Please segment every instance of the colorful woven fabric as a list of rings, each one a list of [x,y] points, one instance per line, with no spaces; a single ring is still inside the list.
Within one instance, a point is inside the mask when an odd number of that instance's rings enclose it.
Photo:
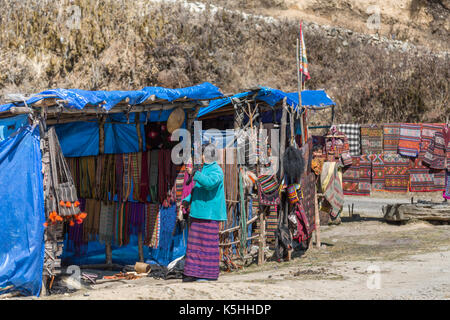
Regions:
[[[301,192],[297,191],[302,207],[304,210],[308,223],[304,222],[307,227],[307,233],[306,238],[309,239],[312,233],[316,227],[315,223],[316,201],[316,177],[313,173],[306,174],[308,175],[303,175],[300,181],[300,188]],[[301,241],[306,240],[304,236],[301,240]]]
[[[124,202],[125,201],[127,201],[130,195],[131,191],[132,176],[131,167],[131,163],[129,154],[123,154],[123,189],[122,193]]]
[[[445,183],[446,175],[445,171],[447,170],[443,170],[431,169],[432,174],[433,172],[434,190],[439,191],[444,191],[445,189]]]
[[[450,130],[446,125],[442,131],[436,132],[433,139],[429,145],[423,158],[424,163],[425,163],[434,169],[445,169],[450,170]]]
[[[219,266],[220,261],[219,244],[219,222],[217,221],[191,218],[191,222],[188,235],[185,263],[184,270],[184,275],[193,277],[209,279],[217,279],[220,271]]]
[[[129,213],[128,218],[128,228],[129,234],[138,234],[142,232],[143,233],[144,231],[146,210],[145,205],[144,203],[135,202],[128,202],[127,205],[127,209]]]
[[[347,136],[348,140],[349,147],[349,151],[351,156],[359,156],[361,153],[361,126],[358,124],[340,124],[339,126],[338,124],[338,129]]]
[[[382,153],[383,149],[382,150],[383,144],[383,129],[380,125],[376,124],[365,124],[361,126],[361,149],[362,154],[373,154]]]
[[[111,243],[113,239],[114,233],[114,204],[110,203],[102,202],[100,211],[99,234],[99,243]]]
[[[83,236],[84,242],[88,242],[94,240],[99,233],[101,203],[99,200],[91,199],[86,199],[86,206],[85,211],[86,209],[87,217],[83,221]]]
[[[343,189],[344,195],[359,195],[358,191],[359,189],[359,163],[360,157],[358,156],[352,156],[352,165],[348,167],[343,169]]]
[[[138,199],[139,201],[140,193],[140,187],[141,171],[140,173],[141,168],[140,163],[142,162],[142,158],[141,153],[131,153],[129,156],[131,167],[131,171],[133,187],[133,199],[137,201]]]
[[[409,158],[402,156],[398,154],[391,154],[389,153],[384,155],[385,175],[385,191],[402,192],[408,192],[409,176],[409,172],[410,162]]]
[[[443,193],[443,197],[446,199],[450,199],[450,171],[446,170],[445,173],[446,175],[445,190]]]
[[[157,220],[159,208],[158,204],[148,203],[150,204],[146,204],[146,209],[145,207],[146,212],[145,225],[145,236],[144,245],[149,246],[151,245],[155,232],[154,231],[157,225]]]
[[[420,159],[416,158],[417,159],[411,160],[410,175],[410,192],[426,192],[435,191],[434,179],[434,175],[431,171],[429,167],[425,166]]]
[[[418,156],[420,148],[421,132],[421,124],[412,124],[402,123],[400,126],[400,134],[398,148],[398,154],[405,156],[414,157]]]
[[[150,175],[149,179],[150,191],[149,189],[151,200],[154,204],[158,202],[158,172],[159,150],[152,150],[150,153]]]
[[[400,124],[398,123],[392,123],[388,124],[384,124],[383,127],[383,149],[385,153],[398,153],[398,145],[400,133]]]
[[[277,205],[273,205],[269,207],[269,213],[267,217],[266,218],[266,242],[274,244],[275,242],[275,236],[277,228],[278,218],[278,207]]]
[[[368,154],[364,154],[360,156],[359,163],[359,176],[358,191],[358,195],[365,196],[371,195],[370,194],[371,190],[371,186],[372,168],[371,161]]]
[[[372,154],[370,157],[372,164],[372,185],[371,189],[374,191],[381,191],[385,189],[385,178],[384,155],[382,154]]]
[[[443,128],[444,128],[444,124],[435,123],[433,124],[422,124],[421,133],[421,140],[419,158],[423,160],[426,153],[429,147],[433,141],[436,133],[438,132],[442,132]]]
[[[338,130],[336,126],[332,126],[325,137],[325,148],[326,158],[328,162],[332,162],[339,161],[345,166],[351,165],[352,162],[349,148],[349,144],[347,136],[342,132]]]
[[[150,161],[149,157],[150,153],[148,152],[142,152],[141,155],[141,166],[140,187],[140,193],[139,198],[141,202],[146,202],[149,195],[149,165]]]
[[[344,196],[342,186],[342,176],[339,172],[339,169],[336,162],[325,162],[321,176],[321,180],[322,188],[325,200],[330,204],[330,212],[329,212],[332,217],[336,217],[342,209],[344,202]]]

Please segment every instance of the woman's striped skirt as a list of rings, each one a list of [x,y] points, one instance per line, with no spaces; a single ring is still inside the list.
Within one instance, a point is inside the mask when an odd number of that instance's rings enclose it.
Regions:
[[[219,251],[219,221],[191,218],[191,222],[189,230],[186,254],[185,260],[184,275],[192,277],[208,279],[218,279],[220,258]]]

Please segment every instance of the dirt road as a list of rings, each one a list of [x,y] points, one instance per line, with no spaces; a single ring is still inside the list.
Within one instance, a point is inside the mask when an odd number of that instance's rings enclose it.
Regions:
[[[401,226],[385,224],[381,219],[372,217],[349,221],[348,217],[343,219],[343,224],[336,226],[327,226],[322,228],[323,249],[311,248],[305,255],[283,263],[270,262],[261,267],[253,265],[239,272],[222,274],[217,282],[197,283],[183,283],[179,280],[157,280],[150,278],[101,284],[69,294],[48,296],[40,299],[208,299],[403,299],[450,299],[450,225],[433,225],[423,222],[416,222]]]

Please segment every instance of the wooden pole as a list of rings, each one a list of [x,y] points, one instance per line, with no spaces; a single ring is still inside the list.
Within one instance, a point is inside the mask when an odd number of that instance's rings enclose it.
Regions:
[[[106,121],[105,115],[101,115],[99,121],[99,155],[103,155],[104,154],[105,136],[104,126]],[[105,242],[105,249],[106,263],[108,266],[112,265],[112,248],[111,243],[107,242]]]
[[[138,138],[139,152],[143,152],[143,141],[141,132],[140,128],[141,124],[140,121],[141,115],[140,111],[135,113],[135,117],[136,129]],[[138,231],[138,248],[139,262],[144,262],[143,238],[143,234],[141,230],[139,233]]]
[[[302,110],[301,92],[302,90],[302,82],[300,69],[299,52],[299,40],[297,37],[297,49],[296,53],[297,61],[297,70],[298,90],[298,99],[299,103],[298,104],[298,109],[300,113]],[[302,141],[302,145],[306,144],[306,139],[304,131],[304,127],[303,118],[304,117],[300,116],[300,125]]]
[[[286,98],[284,98],[283,101],[283,107],[281,121],[280,145],[279,157],[280,171],[280,181],[283,179],[284,173],[283,161],[282,160],[284,155],[286,144],[286,129],[287,109]]]

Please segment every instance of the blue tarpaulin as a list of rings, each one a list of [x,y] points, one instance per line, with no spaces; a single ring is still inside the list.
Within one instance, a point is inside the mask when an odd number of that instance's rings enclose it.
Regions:
[[[92,91],[77,89],[53,89],[44,91],[34,96],[27,100],[27,104],[31,104],[43,99],[42,94],[47,98],[56,98],[67,101],[67,108],[82,109],[87,105],[98,105],[105,102],[103,106],[105,110],[110,110],[118,103],[126,99],[129,99],[128,103],[131,105],[137,105],[142,103],[154,95],[155,99],[159,99],[171,102],[178,99],[185,98],[192,100],[208,100],[224,96],[217,87],[208,82],[206,82],[198,85],[184,88],[174,89],[159,87],[146,87],[141,90],[133,91]],[[0,106],[0,112],[8,110],[16,104],[9,103]],[[17,106],[23,106],[23,103],[18,103]]]
[[[39,132],[38,126],[33,129],[27,123],[26,117],[23,123],[19,125],[20,129],[6,139],[0,142],[0,240],[0,288],[13,287],[9,290],[19,291],[26,295],[39,295],[41,287],[44,256],[44,225],[45,220],[43,186]],[[0,124],[5,120],[0,120]]]
[[[261,101],[267,102],[271,107],[283,100],[286,96],[286,103],[296,109],[298,106],[298,92],[291,93],[287,93],[280,90],[266,87],[260,87],[260,89],[257,93],[255,99]],[[324,90],[305,90],[301,92],[302,106],[315,107],[326,107],[336,104],[328,96]],[[203,116],[213,111],[228,105],[232,103],[232,98],[243,98],[255,94],[256,92],[249,91],[247,92],[239,93],[230,97],[210,101],[208,106],[200,108],[197,118]]]

